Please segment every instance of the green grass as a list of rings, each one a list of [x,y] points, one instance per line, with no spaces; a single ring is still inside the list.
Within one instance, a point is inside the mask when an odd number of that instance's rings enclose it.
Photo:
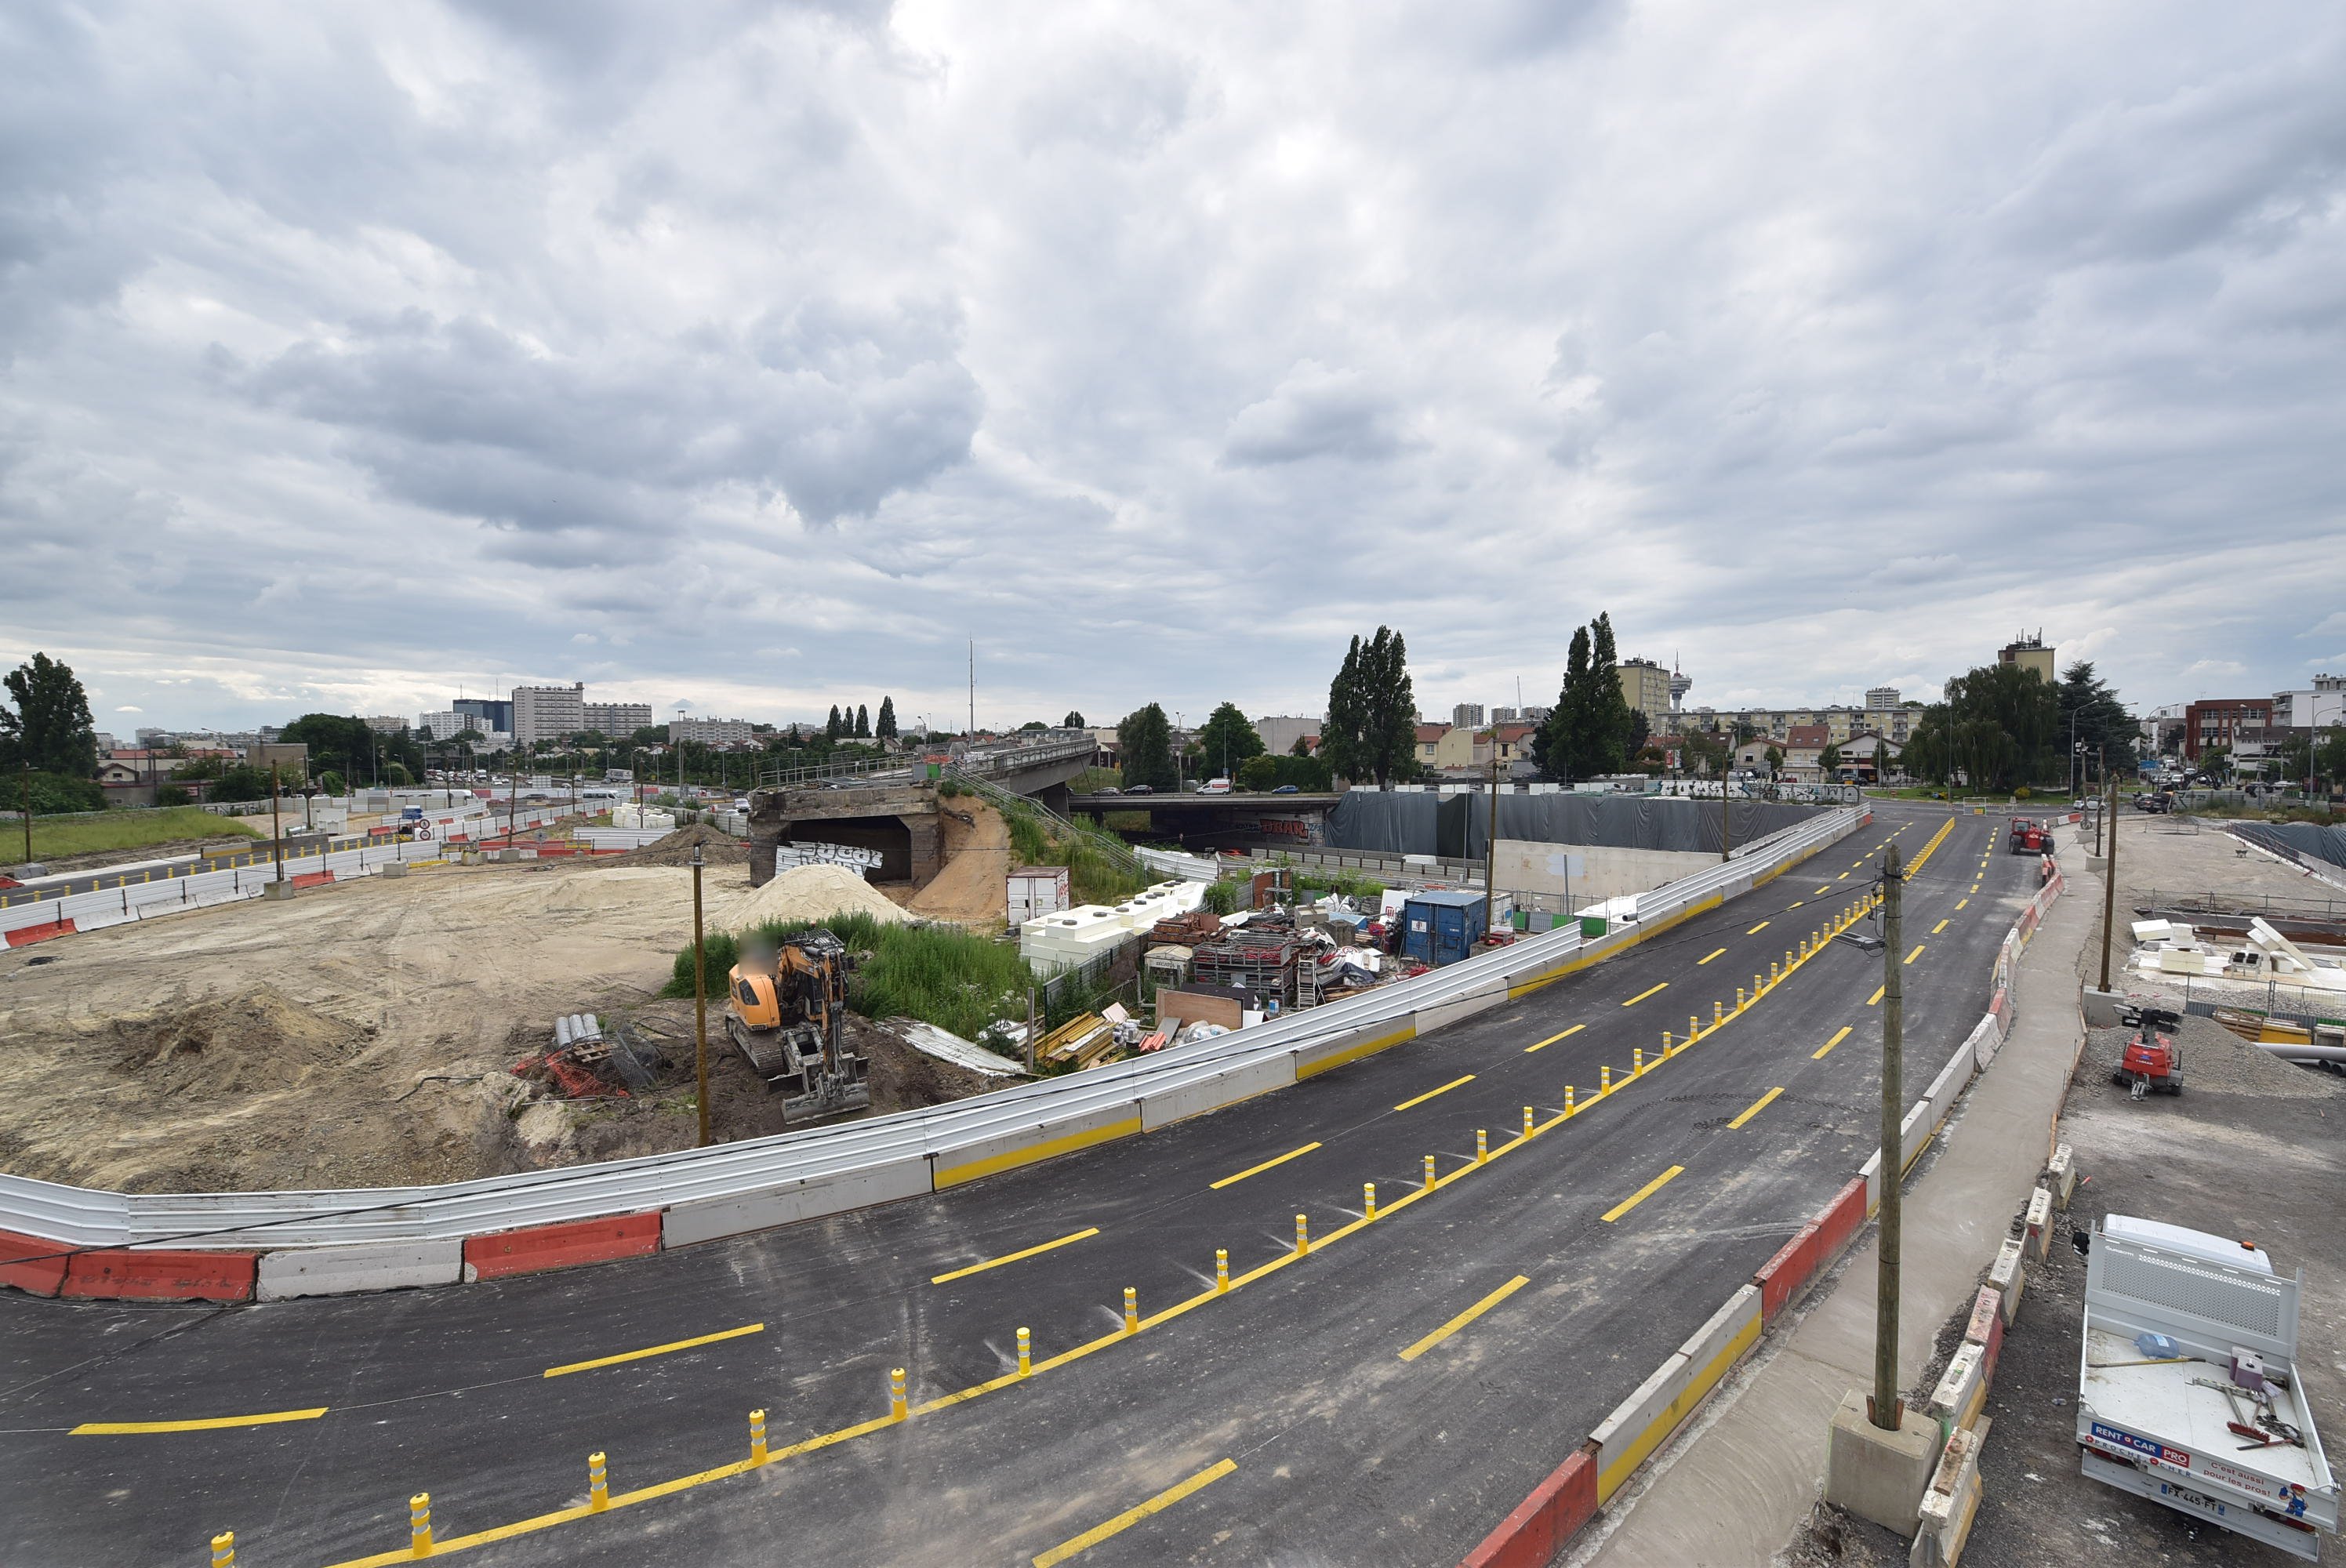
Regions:
[[[1068,869],[1071,894],[1077,903],[1113,904],[1134,896],[1151,883],[1147,874],[1127,869],[1107,844],[1086,830],[1066,835],[1053,831],[1055,826],[1036,814],[1013,807],[1003,810],[1016,863],[1033,866],[1065,866]]]
[[[194,806],[148,809],[126,809],[64,820],[35,818],[33,831],[33,860],[37,860],[207,837],[255,837],[260,835],[242,820],[225,818]],[[0,831],[0,856],[13,860],[22,849],[21,824],[9,824]],[[292,820],[299,822],[299,801]]]
[[[1025,1018],[1030,972],[1015,949],[949,927],[882,924],[864,915],[845,915],[817,922],[767,922],[756,930],[773,943],[817,924],[830,930],[847,945],[857,960],[850,983],[849,1006],[870,1018],[913,1017],[974,1041],[995,1018]],[[709,995],[721,1005],[728,972],[739,959],[739,943],[730,933],[717,932],[704,939]],[[692,949],[678,952],[665,995],[689,996],[693,993]]]

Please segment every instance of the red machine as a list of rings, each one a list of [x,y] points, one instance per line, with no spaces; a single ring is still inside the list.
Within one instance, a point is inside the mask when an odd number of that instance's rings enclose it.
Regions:
[[[2009,852],[2016,854],[2048,854],[2054,852],[2054,834],[2051,825],[2016,817],[2012,820],[2008,846]]]
[[[2131,1097],[2138,1100],[2153,1091],[2178,1095],[2182,1092],[2181,1051],[2170,1034],[2160,1033],[2162,1027],[2172,1029],[2179,1021],[2178,1014],[2165,1009],[2141,1008],[2137,1032],[2129,1037],[2113,1075],[2114,1083],[2130,1087]]]

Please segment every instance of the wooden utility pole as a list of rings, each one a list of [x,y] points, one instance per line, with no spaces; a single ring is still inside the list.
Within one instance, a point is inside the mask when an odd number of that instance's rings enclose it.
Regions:
[[[699,1118],[699,1146],[708,1147],[712,1142],[707,1029],[706,962],[703,921],[702,875],[704,860],[701,845],[695,843],[690,862],[693,887],[697,1100]]]
[[[1732,769],[1723,765],[1721,772],[1722,810],[1722,841],[1721,859],[1723,862],[1730,860],[1731,834],[1731,817],[1728,789],[1728,779]],[[1729,758],[1731,763],[1732,756],[1731,751]]]
[[[2115,820],[2116,801],[2115,783],[2106,784],[2105,814],[2110,820],[2108,844],[2103,870],[2106,882],[2104,921],[2100,970],[2099,989],[2106,993],[2111,988],[2110,962],[2117,871],[2115,850],[2116,841]]]
[[[281,826],[280,822],[280,764],[272,759],[270,769],[271,787],[272,838],[272,851],[275,866],[275,881],[281,883],[284,880],[284,870]]]
[[[33,812],[30,781],[32,775],[31,763],[27,760],[24,763],[22,777],[22,793],[24,858],[26,864],[33,863],[32,827]]]
[[[1901,951],[1903,874],[1901,855],[1894,842],[1885,850],[1882,885],[1885,973],[1883,991],[1883,1052],[1881,1084],[1879,1251],[1874,1391],[1868,1403],[1871,1424],[1887,1432],[1902,1431],[1902,1409],[1898,1393],[1898,1351],[1901,1254],[1901,1179],[1902,1176],[1902,1002]]]

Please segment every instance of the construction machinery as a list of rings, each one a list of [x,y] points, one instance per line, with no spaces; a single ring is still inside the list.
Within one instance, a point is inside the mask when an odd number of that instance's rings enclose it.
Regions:
[[[2051,824],[2039,822],[2025,818],[2015,818],[2012,820],[2007,850],[2014,854],[2049,854],[2055,851],[2054,831]]]
[[[747,951],[728,975],[727,1033],[771,1092],[788,1095],[782,1108],[786,1122],[820,1120],[869,1106],[868,1059],[850,1048],[844,1031],[850,957],[845,945],[831,931],[816,927],[787,939],[772,950]]]
[[[2182,1092],[2182,1062],[2180,1049],[2170,1033],[2161,1033],[2162,1029],[2172,1030],[2179,1022],[2179,1014],[2171,1010],[2145,1006],[2138,1011],[2136,1032],[2129,1036],[2113,1074],[2113,1083],[2129,1087],[2132,1097],[2138,1100],[2153,1091],[2178,1095]]]

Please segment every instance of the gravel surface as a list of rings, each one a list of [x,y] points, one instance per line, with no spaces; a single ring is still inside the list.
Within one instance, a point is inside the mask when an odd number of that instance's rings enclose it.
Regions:
[[[2200,1093],[2327,1099],[2346,1097],[2346,1077],[2324,1069],[2300,1066],[2276,1056],[2209,1019],[2188,1014],[2168,1031],[2181,1048],[2185,1095]],[[2107,1074],[2114,1069],[2133,1030],[2122,1027],[2090,1031],[2085,1062],[2103,1066],[2103,1082],[2116,1097],[2127,1097],[2127,1091],[2108,1083]],[[2082,1071],[2077,1093],[2091,1093],[2095,1085]],[[2178,1097],[2154,1094],[2146,1099],[2164,1101]]]

